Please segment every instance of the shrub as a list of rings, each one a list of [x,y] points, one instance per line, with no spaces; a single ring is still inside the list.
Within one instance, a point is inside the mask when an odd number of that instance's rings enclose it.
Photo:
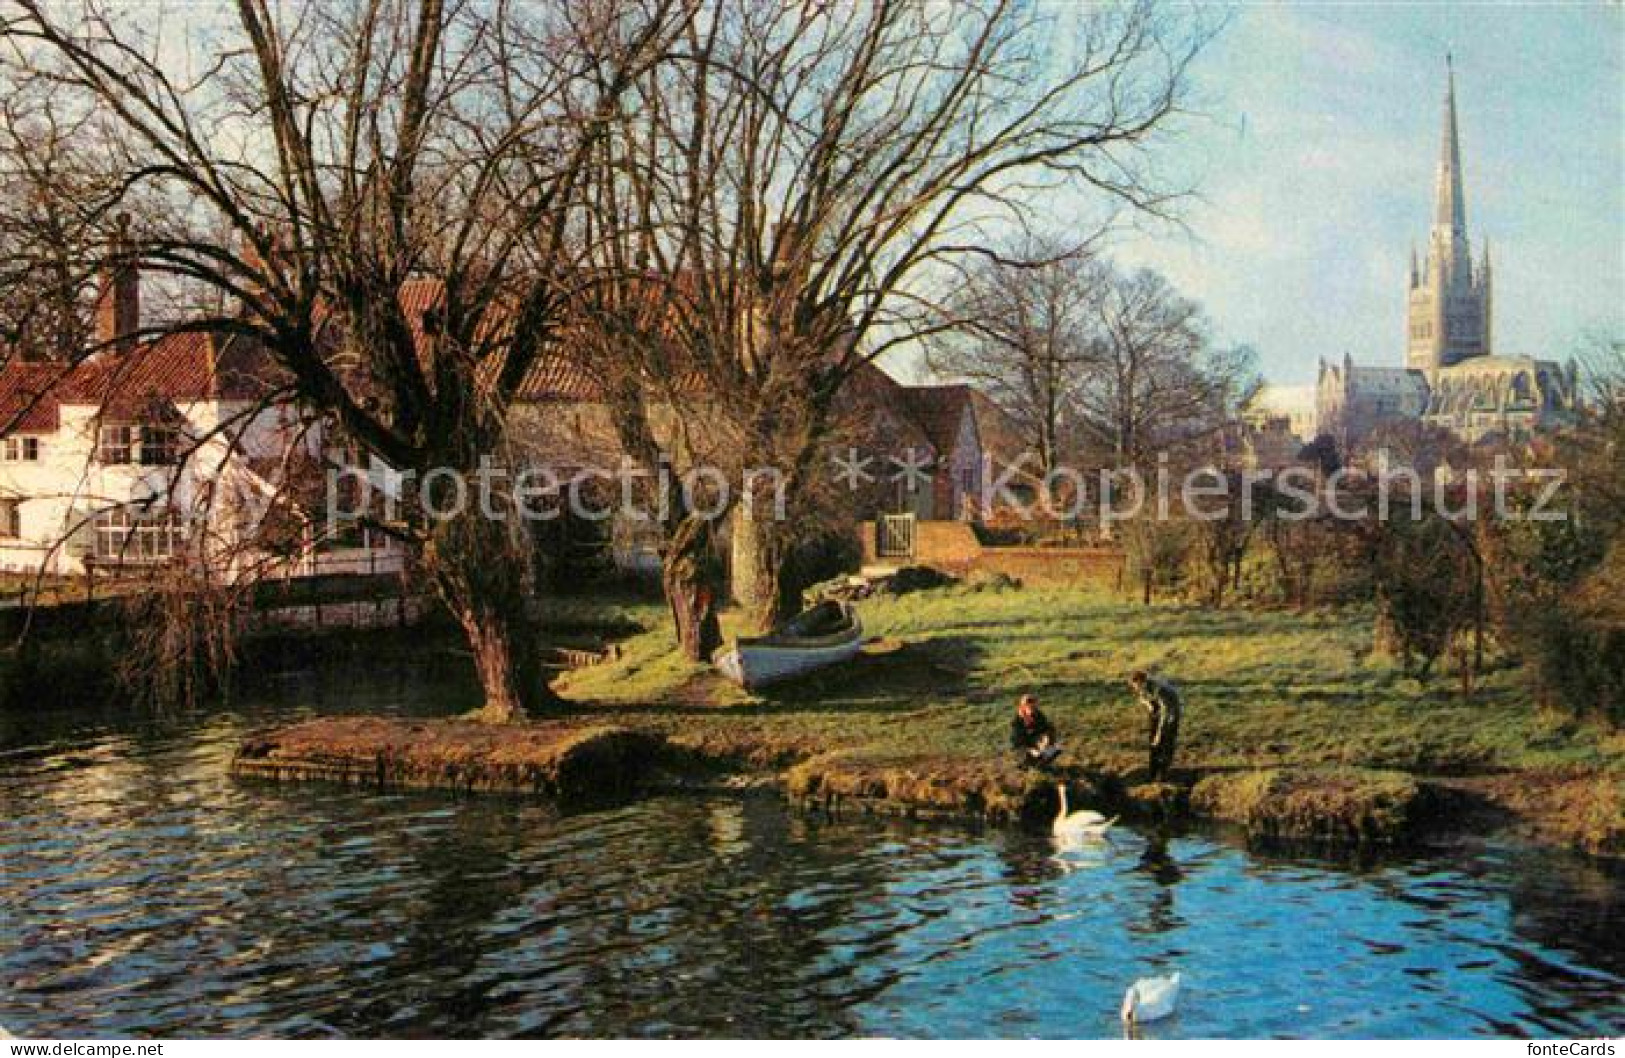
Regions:
[[[1510,634],[1522,649],[1536,691],[1544,703],[1575,715],[1600,718],[1616,726],[1625,721],[1625,611],[1625,541],[1614,545],[1605,561],[1566,592],[1529,596],[1507,608],[1506,622]]]
[[[1431,516],[1418,519],[1394,518],[1380,524],[1372,540],[1372,568],[1376,589],[1379,639],[1400,656],[1405,672],[1426,681],[1436,661],[1479,621],[1485,605],[1478,558],[1463,529],[1441,517]]]

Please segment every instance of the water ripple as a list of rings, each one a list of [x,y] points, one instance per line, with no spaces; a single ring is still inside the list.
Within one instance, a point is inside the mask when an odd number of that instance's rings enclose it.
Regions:
[[[309,710],[298,702],[266,700],[223,713],[118,722],[69,717],[0,732],[0,1024],[20,1033],[104,1036],[1115,1036],[1117,998],[1134,977],[1179,969],[1189,984],[1181,1013],[1148,1034],[1174,1036],[1601,1036],[1625,1029],[1619,872],[1549,853],[1495,847],[1358,864],[1256,855],[1201,834],[1160,839],[1123,831],[1112,848],[1058,855],[1042,837],[813,820],[789,815],[774,799],[665,799],[571,816],[521,801],[234,785],[223,773],[232,748],[251,726]],[[389,693],[359,694],[356,708],[387,698],[418,714],[435,711],[433,683],[391,682]],[[304,679],[276,685],[288,694],[311,692]]]

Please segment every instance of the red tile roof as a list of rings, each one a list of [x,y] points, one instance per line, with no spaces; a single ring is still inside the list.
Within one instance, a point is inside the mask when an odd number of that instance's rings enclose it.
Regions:
[[[604,399],[605,388],[600,380],[594,377],[579,360],[560,355],[541,357],[531,366],[519,388],[516,397],[520,402],[592,402]]]
[[[109,415],[128,414],[147,408],[154,403],[183,404],[210,400],[249,401],[270,395],[280,375],[266,350],[253,340],[239,336],[194,332],[173,332],[161,336],[124,355],[101,355],[78,366],[57,390],[61,403],[95,405]]]
[[[905,387],[872,363],[862,363],[848,378],[842,402],[855,413],[868,418],[870,425],[865,443],[892,453],[900,453],[910,449],[935,456],[942,452],[916,419],[906,394],[909,387]],[[886,417],[891,436],[880,437],[880,424],[874,421],[883,413]]]
[[[255,341],[238,336],[175,331],[147,341],[126,354],[106,352],[76,364],[14,361],[0,366],[0,432],[43,433],[58,429],[62,404],[99,407],[104,417],[139,417],[159,407],[171,407],[208,400],[249,401],[269,395],[281,376],[266,350]]]
[[[1000,466],[1016,466],[1022,464],[1022,457],[1028,454],[1033,447],[1024,437],[1018,423],[1004,408],[980,390],[971,387],[971,397],[980,443],[984,453]]]
[[[557,354],[540,356],[530,367],[517,392],[517,399],[522,402],[576,401],[601,401],[604,388],[601,381],[580,359]],[[420,353],[430,347],[425,319],[443,304],[443,285],[438,279],[414,279],[402,284],[399,301]]]
[[[943,459],[951,458],[958,443],[960,426],[967,407],[973,416],[981,454],[992,459],[996,467],[1020,466],[1022,457],[1030,447],[1023,439],[1019,427],[1007,412],[983,392],[966,383],[912,386],[898,383],[876,367],[866,366],[853,376],[854,383],[864,383],[910,422],[903,432],[917,431]]]
[[[259,343],[240,336],[178,331],[156,337],[124,355],[104,353],[75,365],[15,362],[0,365],[0,432],[52,432],[58,427],[60,404],[100,406],[104,415],[119,417],[143,415],[156,405],[182,405],[204,400],[250,400],[267,394],[284,375]],[[603,400],[604,381],[579,359],[555,354],[537,358],[519,387],[518,400],[529,402],[579,402]],[[443,301],[441,283],[424,279],[403,283],[399,297],[418,349],[430,348],[425,320]]]
[[[66,367],[57,364],[16,361],[0,366],[0,434],[41,434],[54,432],[59,426],[59,404],[50,390],[62,379]]]

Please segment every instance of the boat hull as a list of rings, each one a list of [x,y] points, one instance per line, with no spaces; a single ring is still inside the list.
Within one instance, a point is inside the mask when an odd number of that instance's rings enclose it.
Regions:
[[[782,635],[738,640],[733,648],[718,656],[715,661],[717,668],[727,677],[747,689],[752,690],[793,679],[848,661],[858,654],[862,646],[862,626],[855,612],[848,610],[849,626],[829,635],[801,639]]]

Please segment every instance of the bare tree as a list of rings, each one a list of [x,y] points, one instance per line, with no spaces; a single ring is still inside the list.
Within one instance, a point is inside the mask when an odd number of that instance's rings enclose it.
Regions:
[[[1471,694],[1473,676],[1481,662],[1485,600],[1484,564],[1471,528],[1454,522],[1430,508],[1420,518],[1400,517],[1376,521],[1364,528],[1377,599],[1379,627],[1400,656],[1404,672],[1426,682],[1436,661],[1450,651],[1459,657],[1464,693]],[[1467,649],[1461,637],[1471,632],[1478,649]]]
[[[1431,480],[1436,472],[1447,467],[1457,470],[1472,466],[1475,461],[1475,453],[1450,430],[1418,420],[1393,418],[1381,421],[1359,440],[1351,455],[1355,460],[1369,463],[1385,458],[1390,466],[1414,470],[1423,480]]]
[[[1003,232],[1031,221],[1047,190],[1083,187],[1140,210],[1160,210],[1169,199],[1143,163],[1159,132],[1178,112],[1189,64],[1206,31],[1146,2],[1079,8],[996,0],[876,0],[858,4],[765,0],[717,0],[690,24],[675,57],[642,81],[619,151],[642,189],[625,214],[647,234],[639,248],[679,302],[685,358],[741,439],[742,463],[772,472],[786,508],[771,513],[749,495],[734,523],[736,584],[744,584],[758,625],[772,625],[799,605],[802,585],[790,574],[805,524],[824,524],[814,504],[842,388],[860,367],[900,344],[921,340],[949,326],[936,302],[956,263],[990,252]]]
[[[1625,514],[1625,340],[1595,332],[1584,337],[1576,356],[1587,395],[1575,424],[1538,448],[1542,466],[1564,468],[1567,480],[1553,508],[1567,511],[1561,520],[1506,518],[1480,523],[1481,550],[1495,632],[1520,655],[1538,700],[1582,716],[1592,716],[1618,727],[1625,719]],[[1545,480],[1513,487],[1512,504],[1527,504],[1548,486]]]
[[[1127,274],[1110,274],[1100,299],[1094,337],[1094,364],[1077,397],[1077,420],[1083,446],[1099,458],[1117,466],[1148,465],[1156,453],[1183,450],[1203,444],[1232,419],[1259,386],[1249,348],[1221,348],[1213,344],[1199,305],[1179,294],[1161,275],[1143,269]]]
[[[0,104],[0,284],[8,293],[0,307],[0,349],[8,360],[67,362],[78,354],[88,340],[88,306],[84,295],[89,284],[83,247],[104,241],[93,204],[111,189],[103,175],[85,167],[85,159],[68,145],[83,133],[83,120],[66,122],[28,96],[12,92]]]
[[[1617,537],[1625,523],[1625,339],[1592,333],[1582,341],[1577,360],[1587,391],[1579,425],[1563,438],[1559,452],[1572,473],[1586,519],[1608,535]]]
[[[243,337],[263,344],[290,378],[289,390],[366,453],[421,483],[437,467],[470,475],[500,445],[515,395],[556,334],[582,261],[584,185],[622,96],[658,57],[688,8],[676,1],[470,5],[434,0],[364,0],[336,7],[240,0],[229,14],[186,8],[178,20],[150,18],[146,8],[8,0],[0,27],[0,69],[10,89],[48,98],[57,113],[86,122],[91,148],[107,153],[120,178],[116,192],[88,205],[93,223],[139,202],[138,223],[113,256],[200,295],[195,304],[218,308],[143,328],[146,336],[179,328]],[[553,701],[538,665],[515,521],[483,517],[478,509],[433,518],[455,506],[444,488],[413,491],[396,530],[420,553],[425,571],[467,635],[486,696],[485,719],[511,721]],[[429,284],[423,297],[403,297],[413,283]]]
[[[1094,301],[1103,295],[1108,270],[1091,256],[1087,247],[1066,247],[1038,241],[999,258],[975,258],[966,265],[962,283],[945,299],[948,318],[959,326],[938,336],[928,347],[926,365],[937,375],[969,381],[990,396],[1011,418],[1038,462],[1037,473],[1046,475],[1060,464],[1068,449],[1080,391],[1096,364],[1095,328],[1099,313]]]

